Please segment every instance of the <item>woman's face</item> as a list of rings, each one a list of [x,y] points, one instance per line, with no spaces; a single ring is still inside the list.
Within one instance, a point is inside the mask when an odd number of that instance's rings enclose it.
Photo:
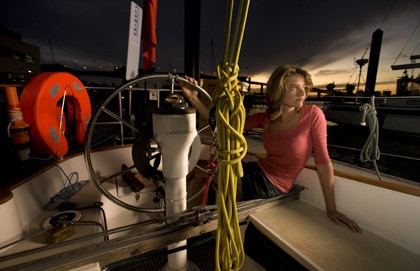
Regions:
[[[306,84],[304,78],[304,76],[300,74],[292,74],[294,75],[290,75],[286,81],[285,86],[286,84],[286,89],[283,97],[282,104],[283,106],[291,108],[298,108],[302,106],[306,97]]]

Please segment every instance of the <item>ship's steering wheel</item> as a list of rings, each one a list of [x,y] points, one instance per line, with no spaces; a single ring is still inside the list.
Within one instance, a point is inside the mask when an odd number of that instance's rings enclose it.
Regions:
[[[179,76],[158,74],[145,76],[136,78],[120,86],[96,107],[88,126],[85,138],[85,162],[93,182],[103,195],[116,204],[130,210],[148,213],[155,213],[164,212],[165,208],[158,204],[164,196],[155,185],[156,196],[154,199],[155,203],[154,207],[143,207],[141,203],[141,193],[138,183],[126,183],[135,197],[122,197],[118,195],[118,184],[125,176],[133,181],[134,175],[131,170],[135,169],[143,176],[156,182],[161,177],[160,160],[160,154],[153,141],[153,124],[148,116],[154,107],[160,107],[160,92],[167,92],[173,95],[175,82],[181,81],[195,88],[200,94],[205,95],[210,102],[212,97],[202,88]],[[98,150],[127,148],[131,146],[131,161],[118,161],[118,156],[107,159],[105,155],[100,155]],[[191,145],[189,159],[189,172],[195,167],[201,152],[201,145],[200,134],[198,134]],[[159,83],[165,86],[169,85],[170,89],[156,87]],[[200,132],[207,130],[208,124],[198,131]],[[190,198],[197,196],[193,194]],[[142,105],[145,108],[139,109]]]

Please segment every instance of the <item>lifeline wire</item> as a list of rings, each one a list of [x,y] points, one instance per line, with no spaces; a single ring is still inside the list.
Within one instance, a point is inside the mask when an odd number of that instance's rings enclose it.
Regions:
[[[214,103],[216,110],[216,123],[219,146],[217,153],[217,160],[220,164],[218,175],[218,198],[217,206],[219,219],[216,238],[215,257],[215,266],[216,270],[240,270],[244,262],[245,257],[240,230],[236,205],[236,199],[237,179],[243,175],[243,171],[241,163],[242,158],[246,155],[247,145],[243,132],[245,116],[245,110],[242,101],[242,97],[237,85],[237,79],[239,70],[238,61],[249,4],[250,0],[243,0],[239,3],[234,34],[229,51],[229,44],[230,32],[234,0],[227,1],[224,35],[224,48],[222,61],[217,67],[218,87]]]

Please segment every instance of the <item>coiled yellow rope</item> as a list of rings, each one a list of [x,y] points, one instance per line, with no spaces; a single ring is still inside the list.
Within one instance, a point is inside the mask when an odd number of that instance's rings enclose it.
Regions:
[[[237,86],[237,79],[239,70],[238,63],[239,56],[249,5],[249,0],[242,0],[239,5],[234,36],[229,50],[229,40],[233,8],[234,4],[233,1],[228,1],[226,13],[223,59],[217,68],[218,86],[214,101],[218,143],[217,160],[219,164],[218,179],[218,195],[217,200],[218,216],[218,226],[216,239],[215,264],[217,270],[240,270],[244,262],[245,256],[242,241],[237,212],[236,203],[237,179],[243,175],[243,171],[241,161],[246,154],[247,150],[247,144],[243,134],[245,116],[246,116],[242,100],[241,94]]]

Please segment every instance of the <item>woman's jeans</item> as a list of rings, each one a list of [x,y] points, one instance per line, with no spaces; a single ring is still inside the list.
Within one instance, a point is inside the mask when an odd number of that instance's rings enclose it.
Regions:
[[[240,186],[242,186],[242,200],[249,200],[263,198],[270,198],[278,196],[284,193],[279,190],[274,186],[271,183],[266,177],[259,166],[258,166],[257,162],[248,162],[242,164],[243,168],[244,174],[240,181],[241,182]]]

